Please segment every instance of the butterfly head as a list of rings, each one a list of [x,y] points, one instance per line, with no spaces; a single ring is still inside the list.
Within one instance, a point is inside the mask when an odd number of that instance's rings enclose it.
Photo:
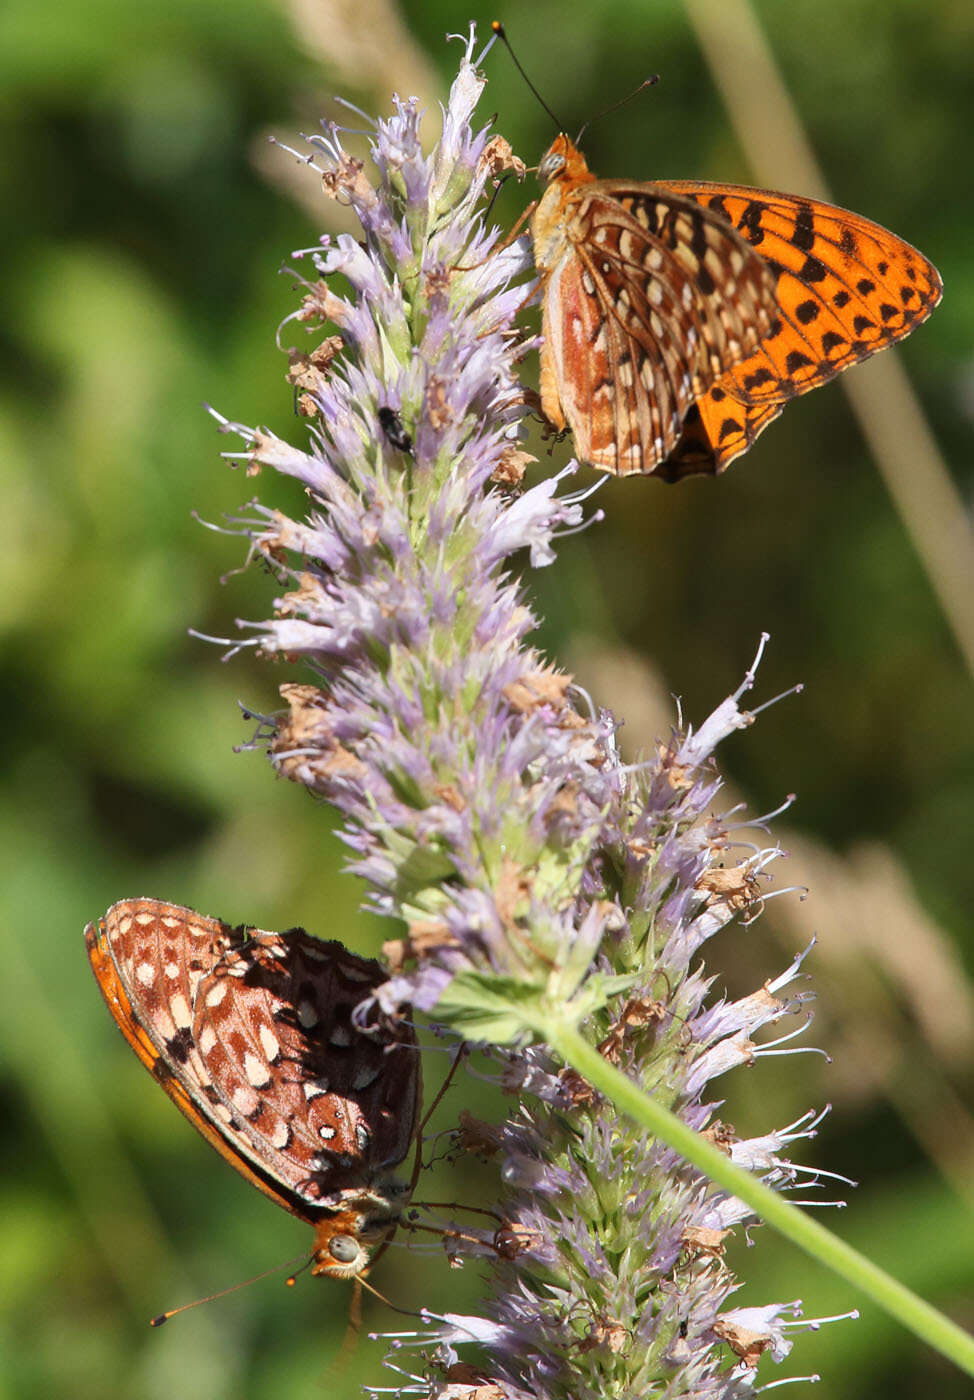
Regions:
[[[410,1193],[410,1187],[394,1179],[387,1179],[359,1189],[350,1189],[342,1193],[342,1200],[338,1206],[316,1221],[311,1271],[313,1275],[344,1279],[351,1279],[364,1275],[370,1262],[373,1250],[391,1237],[399,1222],[403,1208]]]
[[[538,167],[538,176],[541,184],[548,185],[554,182],[573,184],[591,181],[596,179],[589,170],[584,157],[572,140],[562,132],[555,139],[541,160]]]

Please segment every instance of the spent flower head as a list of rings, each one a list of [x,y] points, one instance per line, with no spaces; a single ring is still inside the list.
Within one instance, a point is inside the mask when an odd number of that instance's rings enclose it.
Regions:
[[[309,439],[302,447],[220,420],[245,438],[247,463],[297,477],[308,489],[309,513],[300,521],[256,505],[242,527],[286,589],[248,644],[301,665],[302,677],[280,687],[288,710],[261,729],[276,771],[331,802],[371,907],[399,923],[389,980],[378,995],[386,1014],[409,1002],[467,1038],[492,1046],[499,1081],[515,1103],[503,1125],[462,1124],[455,1150],[489,1153],[498,1166],[497,1226],[449,1231],[450,1252],[489,1260],[493,1287],[482,1318],[428,1317],[414,1335],[390,1337],[399,1393],[486,1397],[735,1396],[752,1393],[759,1356],[785,1357],[798,1303],[730,1308],[738,1283],[723,1258],[730,1229],[753,1218],[749,1208],[611,1105],[586,1077],[563,1063],[547,1030],[579,1028],[588,1046],[730,1156],[782,1190],[798,1178],[781,1151],[815,1127],[811,1121],[743,1142],[704,1099],[713,1078],[763,1055],[756,1034],[803,1005],[798,960],[775,982],[739,1002],[711,1001],[700,949],[724,925],[757,912],[777,847],[735,847],[727,821],[713,815],[721,784],[711,756],[720,739],[751,721],[739,702],[754,674],[697,732],[676,730],[643,764],[624,765],[616,745],[617,722],[526,641],[536,623],[515,569],[551,565],[560,539],[586,520],[586,492],[570,490],[568,471],[523,490],[519,424],[528,403],[517,365],[532,345],[514,326],[530,288],[524,242],[507,245],[485,224],[484,195],[500,167],[518,168],[504,142],[469,124],[483,85],[470,34],[433,153],[423,155],[416,101],[401,101],[370,137],[376,179],[345,151],[334,124],[309,141],[326,193],[352,206],[362,223],[362,241],[343,235],[293,258],[310,269],[294,322],[321,335],[316,348],[289,356]],[[427,1349],[415,1376],[395,1359],[409,1340]],[[475,1364],[459,1359],[466,1343],[476,1346]]]

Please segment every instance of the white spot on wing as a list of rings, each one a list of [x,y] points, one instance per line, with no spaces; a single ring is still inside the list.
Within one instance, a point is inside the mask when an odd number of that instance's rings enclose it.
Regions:
[[[141,986],[146,987],[151,986],[155,977],[155,970],[151,963],[143,961],[138,964],[135,969],[135,977]]]
[[[274,1148],[281,1151],[288,1147],[291,1139],[290,1129],[287,1123],[283,1119],[278,1121],[269,1136],[269,1141]]]
[[[219,978],[214,981],[212,987],[206,992],[205,1001],[207,1006],[213,1008],[219,1006],[223,1001],[226,995],[227,989],[227,984],[225,978]]]
[[[238,1086],[233,1091],[230,1096],[234,1105],[242,1115],[248,1116],[256,1111],[260,1102],[256,1093],[244,1086]]]
[[[316,1025],[319,1019],[317,1010],[313,1003],[305,999],[298,1002],[296,1009],[298,1019],[300,1024],[303,1028],[308,1029]]]
[[[328,961],[331,955],[328,950],[323,946],[318,946],[313,939],[310,944],[302,944],[301,950],[304,956],[312,960],[319,962],[323,962]]]
[[[183,994],[177,994],[170,999],[169,1004],[171,1014],[176,1027],[180,1029],[186,1029],[192,1026],[192,1015],[188,1004]]]
[[[244,1054],[244,1069],[248,1082],[255,1088],[265,1088],[271,1081],[271,1075],[267,1065],[250,1052]]]
[[[280,1044],[270,1027],[265,1024],[261,1024],[258,1032],[260,1043],[268,1062],[272,1063],[276,1061],[280,1054]]]

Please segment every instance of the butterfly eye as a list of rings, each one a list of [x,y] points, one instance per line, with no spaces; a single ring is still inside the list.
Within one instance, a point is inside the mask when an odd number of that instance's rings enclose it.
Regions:
[[[565,168],[566,162],[564,154],[549,150],[542,159],[538,168],[538,177],[541,182],[549,182],[553,179]]]
[[[329,1252],[337,1262],[344,1264],[350,1264],[356,1261],[360,1253],[360,1246],[352,1237],[340,1235],[330,1240],[328,1246]]]

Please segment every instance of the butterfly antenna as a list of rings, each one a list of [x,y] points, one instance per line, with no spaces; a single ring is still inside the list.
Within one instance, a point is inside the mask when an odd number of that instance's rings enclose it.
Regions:
[[[583,124],[575,140],[575,145],[579,144],[586,130],[596,121],[626,105],[648,87],[655,86],[660,80],[660,74],[653,74],[645,79],[633,90],[629,94],[607,107]]]
[[[414,1310],[405,1309],[394,1304],[378,1290],[360,1275],[354,1280],[359,1289],[357,1306],[359,1314],[359,1326],[361,1322],[361,1289],[365,1289],[393,1311],[409,1317],[421,1317],[422,1314]]]
[[[211,1302],[217,1299],[240,1290],[266,1278],[285,1267],[289,1267],[295,1261],[288,1261],[284,1263],[276,1265],[251,1278],[214,1293],[198,1299],[192,1302],[167,1311],[151,1319],[150,1326],[155,1327],[161,1326],[174,1316],[200,1305]]]
[[[303,1261],[300,1267],[293,1272],[285,1281],[286,1287],[294,1287],[298,1278],[303,1273],[313,1264],[313,1256],[310,1256]]]
[[[501,41],[507,49],[518,71],[531,91],[542,107],[555,123],[559,131],[565,131],[564,123],[562,124],[531,81],[517,57],[501,23],[495,20],[491,26],[494,33]]]

